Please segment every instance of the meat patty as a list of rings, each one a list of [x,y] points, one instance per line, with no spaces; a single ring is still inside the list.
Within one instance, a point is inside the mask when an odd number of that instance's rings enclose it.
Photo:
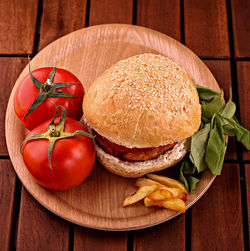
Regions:
[[[97,143],[101,146],[103,150],[111,155],[127,161],[141,161],[148,160],[156,158],[168,150],[169,150],[174,147],[176,143],[171,144],[163,146],[146,148],[129,148],[119,145],[116,144],[110,141],[96,132],[94,130],[94,133],[96,137],[95,139]]]

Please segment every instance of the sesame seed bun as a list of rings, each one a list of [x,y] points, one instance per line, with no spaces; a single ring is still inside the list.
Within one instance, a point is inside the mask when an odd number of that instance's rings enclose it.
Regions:
[[[83,102],[83,109],[85,120],[96,132],[114,143],[130,148],[137,147],[137,148],[156,147],[173,143],[178,142],[193,135],[198,130],[201,120],[201,111],[198,94],[195,85],[187,73],[180,65],[165,57],[158,55],[147,53],[131,57],[120,61],[108,69],[100,76],[95,81],[89,88],[86,93]]]

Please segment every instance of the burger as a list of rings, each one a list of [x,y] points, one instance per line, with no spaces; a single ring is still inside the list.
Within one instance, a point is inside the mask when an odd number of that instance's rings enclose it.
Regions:
[[[147,173],[161,170],[174,165],[184,157],[190,148],[190,138],[199,128],[201,121],[201,109],[198,94],[194,83],[185,70],[179,65],[168,58],[160,55],[145,53],[122,60],[112,66],[97,78],[87,91],[84,98],[83,103],[84,120],[91,133],[95,135],[95,146],[98,160],[106,169],[113,173],[126,177],[140,177]]]

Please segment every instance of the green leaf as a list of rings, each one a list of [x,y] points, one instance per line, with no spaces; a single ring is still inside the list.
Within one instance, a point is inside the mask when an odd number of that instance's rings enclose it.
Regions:
[[[39,90],[42,88],[43,84],[43,83],[39,81],[39,80],[35,78],[31,71],[30,66],[30,62],[29,64],[29,73],[32,81],[36,88]]]
[[[239,122],[236,117],[235,114],[232,118],[234,121],[235,122],[238,124],[239,124]]]
[[[211,171],[213,175],[220,175],[221,173],[223,163],[225,154],[225,140],[221,121],[216,114],[214,118],[211,122],[212,126],[211,124],[212,129],[211,129],[209,137],[206,148],[205,161],[208,167]]]
[[[195,173],[196,169],[196,168],[191,161],[187,159],[182,164],[180,169],[180,173],[179,177],[180,181],[184,184],[188,191],[190,192],[194,189],[195,189],[197,182],[198,184],[199,179],[196,177],[191,176]]]
[[[202,120],[200,126],[199,130],[204,128],[205,124]]]
[[[56,127],[57,130],[60,131],[64,131],[65,127],[66,111],[66,109],[62,106],[58,106],[58,108],[61,107],[62,109],[61,116],[57,126]]]
[[[201,102],[202,118],[203,121],[208,122],[210,121],[214,114],[218,112],[222,105],[222,100],[220,96],[217,96],[213,98],[211,102],[207,102],[203,101]]]
[[[230,125],[227,124],[223,126],[223,128],[224,134],[225,134],[232,137],[233,136],[235,136],[235,132],[234,127],[233,127]]]
[[[229,103],[227,103],[223,106],[221,108],[218,113],[227,118],[232,118],[234,115],[236,111],[236,106],[234,102],[230,101],[227,102]]]
[[[44,139],[45,138],[47,134],[46,133],[43,133],[39,134],[35,134],[28,137],[22,142],[20,148],[22,154],[22,148],[25,143],[31,140],[42,139]]]
[[[46,99],[48,95],[46,94],[48,93],[40,92],[39,93],[35,100],[30,107],[28,111],[22,120],[23,120],[35,109]]]
[[[74,96],[73,96],[70,94],[65,92],[55,91],[50,93],[49,91],[48,96],[51,97],[63,97],[74,98],[78,98]]]
[[[196,170],[196,168],[193,164],[188,158],[187,160],[183,162],[185,164],[182,166],[183,168],[182,170],[184,174],[194,174]]]
[[[57,140],[58,139],[53,137],[49,139],[48,153],[48,157],[50,169],[52,169],[52,165],[51,160],[52,152],[54,145]]]
[[[48,130],[44,133],[33,135],[27,138],[22,142],[20,151],[22,152],[22,148],[25,143],[31,140],[44,139],[49,140],[48,153],[48,155],[49,165],[52,170],[52,160],[51,162],[53,148],[56,141],[61,140],[72,137],[76,135],[81,135],[86,136],[92,139],[96,137],[84,131],[80,130],[78,130],[74,132],[64,132],[64,128],[66,116],[66,109],[62,106],[57,106],[52,102],[54,104],[56,111],[54,116],[48,126]],[[60,120],[57,126],[54,125],[55,118],[57,117],[59,107],[63,108],[62,109]]]
[[[205,124],[204,128],[200,130],[193,135],[191,139],[191,146],[190,159],[197,169],[197,170],[199,173],[203,171],[207,168],[207,166],[205,162],[205,152],[208,139],[210,130],[210,126],[209,124]]]
[[[189,157],[189,159],[185,160],[181,165],[179,178],[190,192],[195,188],[199,180],[198,173],[203,172],[206,168],[210,169],[213,175],[219,175],[221,172],[225,155],[225,134],[231,136],[236,136],[237,140],[241,142],[250,151],[250,132],[239,124],[238,120],[235,116],[236,106],[232,99],[232,91],[230,88],[230,97],[227,103],[223,105],[223,89],[220,93],[210,89],[197,85],[197,92],[198,90],[202,111],[202,121],[198,132],[195,133],[191,138],[191,147]]]
[[[49,80],[50,80],[50,83],[52,83],[56,70],[54,66],[48,76],[46,81]]]
[[[64,132],[64,138],[72,137],[76,135],[81,135],[86,136],[93,139],[96,137],[86,132],[81,130],[78,130],[72,133],[68,133]]]
[[[227,123],[224,123],[223,128],[224,134],[229,135],[227,136],[231,136],[231,137],[236,135],[235,132],[234,126],[233,126],[229,124],[228,123],[227,121],[220,117],[223,122],[225,122]],[[235,114],[231,119],[237,124],[239,124],[239,122],[236,117]]]
[[[237,141],[241,142],[247,149],[248,150],[250,150],[250,132],[246,129],[237,123],[234,118],[229,119],[220,115],[219,115],[222,119],[226,120],[231,127],[233,127],[230,129],[234,130],[235,136],[236,134]]]
[[[188,191],[189,191],[189,186],[187,181],[184,175],[183,170],[183,169],[185,165],[186,161],[185,160],[182,164],[181,168],[180,169],[179,180],[184,184]]]
[[[52,126],[53,125],[54,127],[54,122],[58,114],[58,108],[55,103],[51,101],[51,102],[54,106],[56,110],[56,111],[52,120],[49,124],[48,127]]]
[[[220,93],[208,88],[198,85],[196,85],[197,90],[199,95],[200,100],[209,100],[215,97],[220,96]]]
[[[56,89],[64,87],[66,87],[77,84],[80,82],[76,82],[74,83],[54,83],[56,87]]]
[[[78,98],[68,93],[57,91],[56,89],[73,85],[78,83],[52,83],[56,70],[55,66],[50,72],[44,84],[35,78],[30,69],[30,63],[29,65],[29,71],[31,79],[33,83],[40,92],[39,93],[35,100],[24,117],[23,120],[34,110],[48,97],[59,97],[76,98]]]
[[[233,117],[236,111],[236,106],[234,102],[232,100],[232,90],[230,87],[230,97],[228,102],[220,109],[219,114],[220,114],[225,117],[230,119],[231,118]],[[224,124],[226,123],[224,122],[223,122]]]
[[[190,193],[195,189],[197,184],[199,181],[199,179],[191,176],[188,176],[187,179],[186,179],[189,186],[189,191]]]

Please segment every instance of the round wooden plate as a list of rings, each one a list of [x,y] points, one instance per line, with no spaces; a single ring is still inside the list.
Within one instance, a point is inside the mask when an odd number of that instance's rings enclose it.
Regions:
[[[175,217],[177,213],[162,208],[145,208],[141,202],[124,209],[121,205],[125,196],[136,190],[133,184],[136,180],[117,176],[107,172],[97,162],[92,173],[87,180],[75,189],[63,192],[50,191],[38,185],[26,169],[20,153],[20,145],[27,133],[16,116],[13,107],[13,99],[15,91],[20,81],[29,71],[27,65],[16,82],[10,97],[6,115],[6,137],[8,149],[12,163],[17,174],[25,187],[33,197],[49,210],[67,220],[80,225],[103,230],[131,230],[144,228],[155,225]],[[175,40],[158,32],[146,28],[130,25],[111,24],[95,26],[79,30],[63,37],[52,43],[36,55],[31,62],[31,69],[50,66],[55,66],[69,70],[79,78],[86,89],[90,86],[97,76],[113,64],[122,59],[141,53],[149,52],[166,56],[183,66],[195,83],[219,90],[219,86],[210,71],[198,57],[186,47]],[[215,178],[209,172],[205,172],[195,191],[191,193],[190,199],[186,203],[188,208],[204,194]]]

